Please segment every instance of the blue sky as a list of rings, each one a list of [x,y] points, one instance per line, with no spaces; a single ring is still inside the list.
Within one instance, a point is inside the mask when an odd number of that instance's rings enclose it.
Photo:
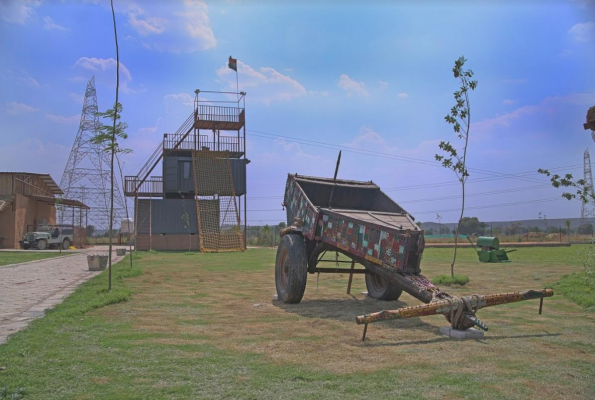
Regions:
[[[435,221],[438,211],[445,222],[456,221],[460,192],[452,173],[432,164],[441,139],[459,143],[443,118],[453,105],[452,94],[458,87],[451,71],[455,59],[464,54],[480,85],[472,95],[472,122],[468,164],[471,170],[467,216],[476,216],[483,220],[531,219],[541,212],[549,218],[579,217],[581,204],[559,199],[560,193],[535,171],[541,167],[582,175],[583,151],[595,148],[589,134],[582,127],[588,107],[595,104],[595,4],[591,1],[500,1],[454,2],[422,1],[392,2],[186,1],[116,1],[121,65],[121,96],[130,139],[123,145],[134,150],[124,157],[126,175],[135,173],[166,132],[174,132],[192,111],[193,89],[220,90],[235,88],[235,75],[225,65],[230,54],[239,60],[240,90],[247,91],[249,223],[272,223],[285,219],[280,206],[287,172],[330,177],[340,145],[344,150],[339,178],[373,180],[420,221]],[[0,119],[0,170],[48,172],[59,182],[78,127],[86,80],[95,74],[100,110],[108,109],[114,100],[115,59],[109,1],[0,1]]]

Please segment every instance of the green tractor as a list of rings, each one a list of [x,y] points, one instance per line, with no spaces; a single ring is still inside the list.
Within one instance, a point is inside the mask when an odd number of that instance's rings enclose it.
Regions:
[[[26,249],[34,248],[40,250],[44,250],[50,248],[60,248],[64,250],[68,250],[73,242],[73,230],[72,226],[44,225],[45,226],[40,226],[38,230],[34,232],[27,232],[21,241],[19,241],[21,248]]]
[[[478,237],[477,242],[477,248],[473,243],[467,234],[467,238],[477,253],[479,258],[480,262],[492,263],[505,262],[510,262],[507,253],[516,251],[516,249],[508,250],[500,248],[499,239],[495,237],[486,237],[482,236]]]

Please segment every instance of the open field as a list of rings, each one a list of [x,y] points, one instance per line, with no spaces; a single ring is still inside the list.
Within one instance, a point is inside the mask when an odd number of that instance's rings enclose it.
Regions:
[[[354,315],[420,303],[405,293],[399,301],[385,303],[360,295],[365,288],[362,275],[355,275],[352,296],[345,295],[347,275],[310,275],[303,302],[294,306],[273,302],[275,249],[252,249],[240,254],[142,253],[137,263],[144,274],[116,281],[114,296],[106,295],[105,272],[87,283],[54,310],[0,347],[0,388],[27,399],[181,399],[192,398],[225,399],[334,399],[391,398],[574,399],[595,398],[595,314],[558,295],[544,301],[544,315],[537,314],[538,302],[523,302],[480,310],[478,316],[491,327],[484,340],[458,342],[438,335],[438,328],[447,322],[440,316],[369,325],[367,342],[361,343],[362,328],[354,323]],[[573,257],[579,246],[556,248],[526,248],[512,254],[513,263],[479,264],[472,249],[462,249],[457,273],[468,275],[471,281],[462,288],[445,288],[452,294],[491,293],[543,288],[556,282],[561,276],[582,270]],[[452,249],[427,249],[422,270],[429,278],[448,272]],[[116,265],[115,277],[127,272],[126,262]],[[126,299],[131,291],[130,300],[95,309],[96,307]]]
[[[62,256],[66,255],[69,253],[49,252],[45,253],[35,252],[10,252],[2,251],[0,254],[0,267],[7,265],[32,261],[45,259],[53,257]]]

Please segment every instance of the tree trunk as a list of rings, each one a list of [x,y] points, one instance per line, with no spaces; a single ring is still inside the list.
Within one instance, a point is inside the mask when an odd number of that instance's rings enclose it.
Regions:
[[[465,198],[465,183],[463,179],[462,184],[462,207],[460,217],[458,221],[455,236],[455,244],[453,260],[451,266],[451,277],[454,277],[454,266],[456,261],[458,244],[458,238],[460,230],[460,224],[462,220],[464,214]]]
[[[455,246],[453,258],[453,261],[451,265],[451,277],[454,277],[454,267],[456,260],[458,245],[458,239],[460,228],[460,224],[462,220],[464,214],[465,202],[465,183],[467,178],[466,173],[466,156],[468,145],[469,134],[470,126],[470,107],[469,100],[467,92],[465,92],[465,99],[467,107],[467,118],[464,150],[462,159],[463,171],[460,179],[462,186],[462,205],[460,217],[457,226],[455,236]],[[467,86],[467,83],[463,77],[462,81],[464,86]]]
[[[113,0],[111,0],[112,15],[113,19],[116,50],[116,59],[117,63],[116,68],[117,81],[116,84],[116,93],[112,138],[111,165],[111,172],[110,176],[111,180],[110,195],[110,215],[109,230],[108,263],[109,267],[108,276],[108,291],[111,291],[112,285],[112,238],[114,202],[114,162],[115,152],[116,130],[116,125],[118,113],[119,76],[119,51],[118,47],[116,26],[115,13],[113,5]]]

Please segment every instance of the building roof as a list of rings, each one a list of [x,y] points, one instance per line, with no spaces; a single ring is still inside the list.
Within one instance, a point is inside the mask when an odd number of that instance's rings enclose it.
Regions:
[[[56,198],[51,196],[33,195],[28,197],[34,198],[39,201],[45,202],[50,204],[63,205],[86,209],[89,211],[90,207],[83,203],[77,200],[72,199]]]
[[[51,190],[52,194],[57,195],[65,194],[64,193],[50,175],[51,174],[45,174],[25,172],[0,172],[0,174],[14,174],[38,176]]]

